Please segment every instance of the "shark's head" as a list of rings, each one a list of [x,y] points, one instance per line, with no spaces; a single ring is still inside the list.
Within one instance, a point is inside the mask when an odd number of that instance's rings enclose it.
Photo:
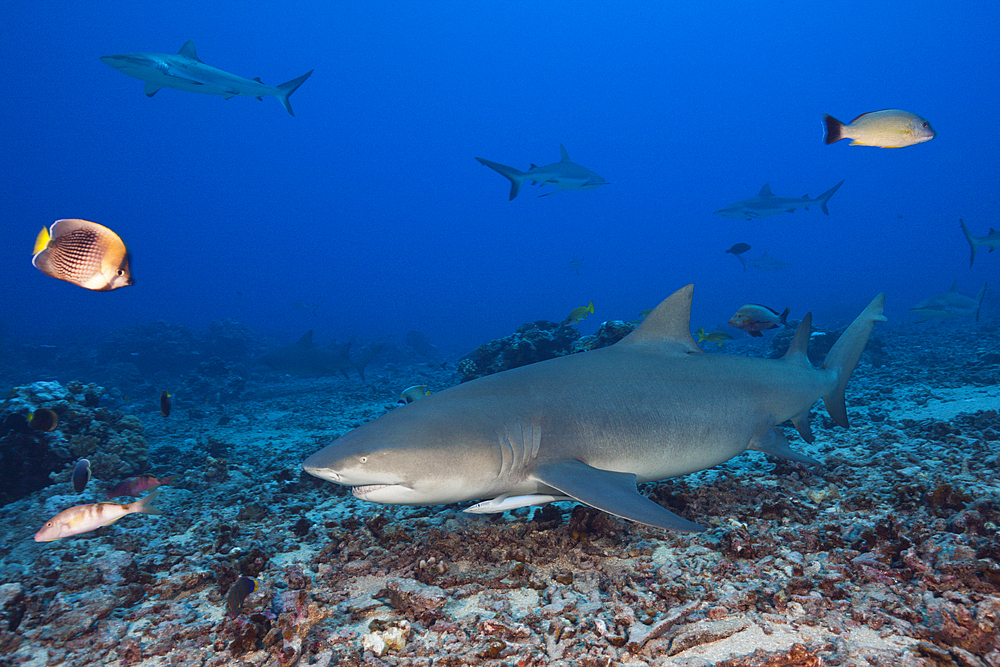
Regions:
[[[151,54],[139,53],[128,53],[102,56],[101,61],[127,75],[142,79],[148,78],[150,72],[165,71],[167,66],[163,60],[155,57]]]
[[[426,409],[434,395],[413,403],[397,408],[377,419],[345,434],[323,449],[309,457],[303,464],[304,470],[312,475],[353,488],[354,495],[366,501],[396,504],[442,504],[480,497],[477,480],[486,467],[496,471],[486,460],[478,461],[476,456],[463,457],[461,464],[469,470],[456,469],[448,457],[454,457],[454,443],[448,443],[447,431],[455,426],[445,413]]]

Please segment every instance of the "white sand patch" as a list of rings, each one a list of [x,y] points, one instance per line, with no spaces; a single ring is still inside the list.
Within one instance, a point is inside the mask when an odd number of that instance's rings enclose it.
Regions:
[[[958,388],[935,388],[930,391],[932,395],[924,405],[908,405],[892,409],[892,419],[909,419],[916,420],[933,419],[941,421],[949,420],[962,413],[974,413],[987,410],[1000,410],[1000,386],[985,387],[967,386]]]

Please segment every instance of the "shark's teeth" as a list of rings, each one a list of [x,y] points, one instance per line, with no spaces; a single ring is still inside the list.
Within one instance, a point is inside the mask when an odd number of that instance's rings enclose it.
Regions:
[[[365,485],[352,487],[352,492],[354,496],[361,498],[370,493],[394,485],[384,484],[377,484],[375,485]]]

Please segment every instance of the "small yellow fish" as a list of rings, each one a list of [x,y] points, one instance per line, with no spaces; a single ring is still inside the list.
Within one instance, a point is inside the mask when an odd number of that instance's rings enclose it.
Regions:
[[[590,314],[594,313],[594,305],[592,300],[588,306],[577,307],[571,311],[564,321],[566,324],[573,325],[583,320]]]
[[[90,221],[75,219],[62,219],[52,224],[50,229],[43,228],[36,238],[32,262],[34,266],[47,275],[94,291],[107,291],[134,284],[129,267],[129,255],[125,245],[117,234],[106,227]]]
[[[826,133],[825,141],[828,145],[845,138],[852,139],[851,145],[872,146],[887,148],[899,148],[929,141],[936,136],[928,121],[912,113],[897,109],[885,109],[860,115],[846,125],[830,115],[824,114]]]
[[[715,331],[708,333],[706,333],[703,327],[699,327],[696,333],[697,334],[699,343],[705,342],[714,343],[721,347],[724,342],[733,340],[733,337],[726,333],[721,331]]]
[[[47,542],[92,531],[110,524],[131,513],[140,513],[159,515],[163,512],[152,504],[161,489],[157,489],[143,498],[128,505],[105,502],[76,506],[61,512],[47,522],[34,536],[35,542]]]
[[[426,385],[415,385],[403,390],[397,402],[398,407],[413,402],[431,394]]]

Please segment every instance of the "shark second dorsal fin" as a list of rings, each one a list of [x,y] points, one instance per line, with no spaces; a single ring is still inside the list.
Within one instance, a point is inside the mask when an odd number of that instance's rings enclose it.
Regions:
[[[571,162],[569,155],[563,144],[560,144],[561,162]]]
[[[958,279],[954,280],[952,285],[949,291],[952,292],[956,292],[957,290],[957,280]]]
[[[802,319],[787,350],[782,359],[789,362],[801,365],[805,365],[811,368],[807,353],[807,348],[811,333],[811,312],[808,312]]]
[[[180,55],[189,58],[198,62],[201,62],[196,53],[195,46],[193,40],[188,40],[181,48],[178,53]]]
[[[761,189],[759,193],[758,192],[758,197],[768,197],[773,196],[769,183],[766,183]]]
[[[658,305],[642,322],[636,329],[617,344],[624,346],[653,343],[672,343],[679,346],[684,353],[698,353],[703,352],[696,343],[690,332],[690,316],[694,284],[690,284],[678,290]]]

